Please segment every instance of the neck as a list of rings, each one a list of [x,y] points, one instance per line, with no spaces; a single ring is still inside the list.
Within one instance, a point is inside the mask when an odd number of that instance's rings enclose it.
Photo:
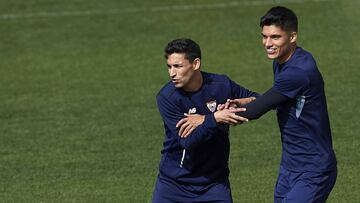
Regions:
[[[280,64],[282,64],[288,61],[291,57],[295,51],[297,46],[295,45],[291,47],[290,48],[289,53],[280,59],[277,59],[277,62]]]
[[[183,88],[183,90],[189,92],[193,92],[198,91],[201,87],[203,82],[203,78],[201,73],[199,69],[198,71],[195,71],[194,75],[191,81],[187,86]]]

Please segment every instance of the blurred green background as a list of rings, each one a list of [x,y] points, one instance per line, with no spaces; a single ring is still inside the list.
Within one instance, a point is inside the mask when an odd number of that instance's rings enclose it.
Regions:
[[[229,75],[233,80],[254,91],[263,92],[272,85],[272,64],[266,57],[261,44],[259,18],[273,5],[284,5],[294,10],[299,18],[299,45],[313,54],[324,77],[339,173],[337,182],[328,202],[356,202],[360,200],[359,151],[359,111],[358,80],[359,76],[358,65],[360,49],[358,36],[360,21],[360,0],[318,0],[246,0],[230,1],[208,0],[150,0],[106,0],[102,1],[88,0],[14,0],[10,1],[0,0],[0,202],[150,202],[157,173],[163,138],[163,125],[156,106],[155,95],[168,80],[167,70],[162,51],[167,42],[176,38],[192,38],[200,44],[203,53],[202,70]],[[272,202],[274,185],[276,181],[281,149],[279,132],[274,111],[253,122],[231,129],[230,177],[234,202]]]

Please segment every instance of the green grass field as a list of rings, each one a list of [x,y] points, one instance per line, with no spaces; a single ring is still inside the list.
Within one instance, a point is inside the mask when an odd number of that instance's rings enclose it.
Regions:
[[[233,80],[255,91],[263,92],[272,85],[272,74],[271,61],[267,60],[261,45],[259,19],[272,5],[285,5],[297,12],[300,20],[299,45],[313,53],[324,78],[332,127],[334,147],[337,155],[339,173],[336,185],[328,201],[332,203],[360,201],[360,171],[359,110],[356,106],[359,102],[359,73],[357,64],[360,60],[359,32],[360,18],[360,1],[354,0],[261,0],[255,1],[183,0],[125,1],[107,0],[103,1],[87,0],[14,0],[10,1],[0,0],[0,202],[150,202],[157,173],[163,137],[163,125],[155,104],[155,95],[168,79],[163,50],[166,43],[175,38],[190,37],[201,45],[203,53],[203,70],[230,75]],[[272,202],[274,184],[276,179],[281,150],[279,132],[273,111],[259,120],[231,129],[230,177],[234,202]]]

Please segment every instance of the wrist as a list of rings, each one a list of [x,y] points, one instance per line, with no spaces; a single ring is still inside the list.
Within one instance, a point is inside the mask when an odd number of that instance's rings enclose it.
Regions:
[[[215,121],[218,123],[220,123],[221,119],[219,114],[220,112],[221,111],[216,111],[214,114]]]
[[[203,117],[205,118],[204,122],[204,126],[207,128],[214,128],[218,126],[218,123],[215,118],[215,113],[210,114],[206,115]]]

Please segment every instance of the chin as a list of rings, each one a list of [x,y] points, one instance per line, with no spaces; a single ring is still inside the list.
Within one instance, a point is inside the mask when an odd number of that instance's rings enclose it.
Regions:
[[[273,60],[277,59],[277,56],[271,55],[267,55],[268,59],[272,59]]]
[[[177,88],[182,88],[184,86],[180,84],[175,84],[173,85]]]

